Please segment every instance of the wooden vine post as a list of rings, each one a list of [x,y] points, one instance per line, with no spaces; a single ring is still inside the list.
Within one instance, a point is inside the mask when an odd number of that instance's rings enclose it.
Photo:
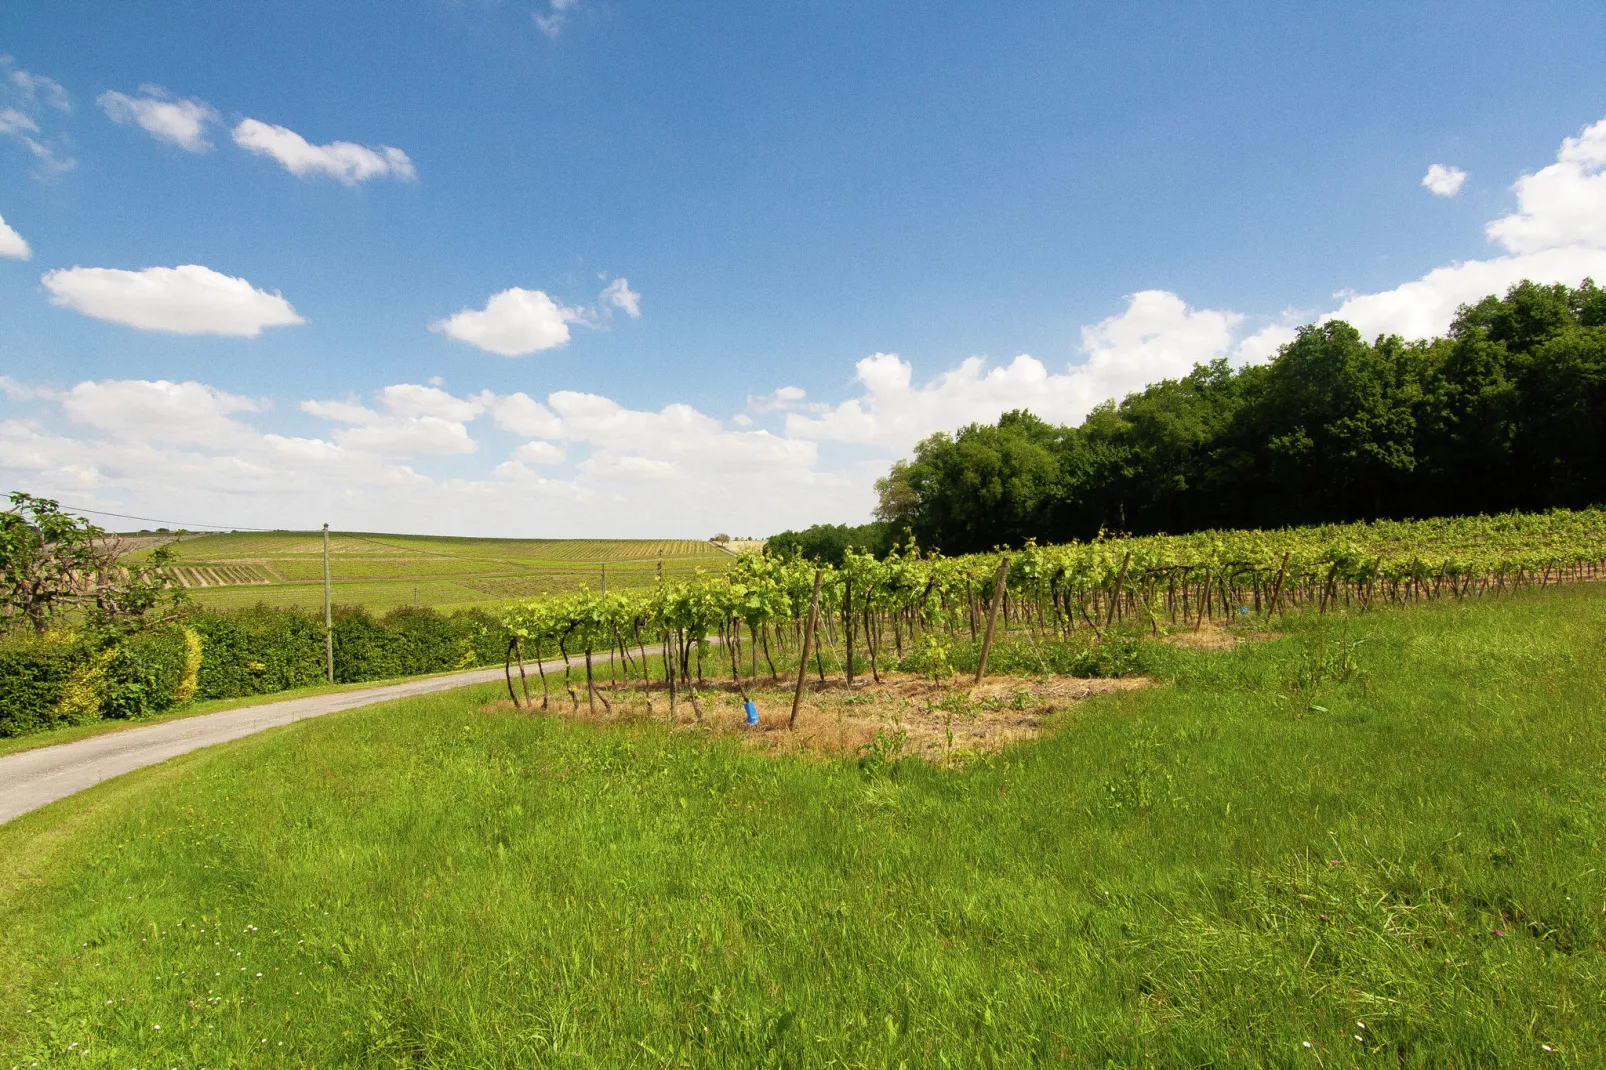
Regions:
[[[978,685],[982,682],[986,669],[996,625],[1003,599],[1007,579],[1008,559],[1006,555],[1001,557],[992,601],[990,607],[977,669],[974,679],[974,685]]]
[[[817,624],[820,591],[824,568],[816,567],[807,625],[804,629],[797,681],[788,726],[789,730],[793,728],[798,714],[806,678],[807,664]]]

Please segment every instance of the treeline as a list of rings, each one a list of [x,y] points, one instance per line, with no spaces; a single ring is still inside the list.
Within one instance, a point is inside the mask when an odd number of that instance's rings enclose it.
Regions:
[[[0,737],[108,719],[139,719],[202,700],[269,694],[324,683],[327,675],[322,617],[308,612],[260,606],[235,612],[191,611],[148,627],[112,629],[88,620],[71,625],[59,620],[43,631],[17,629],[0,639]],[[401,608],[376,617],[357,607],[337,607],[333,623],[335,678],[339,683],[379,680],[501,663],[509,636],[498,617],[476,609],[445,615],[426,608]]]
[[[1023,410],[926,439],[879,483],[878,524],[849,529],[820,526],[771,538],[770,547],[839,561],[843,544],[884,552],[912,534],[922,546],[954,554],[1038,541],[1088,540],[1102,531],[1142,534],[1573,508],[1606,502],[1606,293],[1588,279],[1579,288],[1526,282],[1460,310],[1446,336],[1412,343],[1390,335],[1370,342],[1341,320],[1306,326],[1269,364],[1233,369],[1224,359],[1095,409],[1080,426],[1054,426]]]

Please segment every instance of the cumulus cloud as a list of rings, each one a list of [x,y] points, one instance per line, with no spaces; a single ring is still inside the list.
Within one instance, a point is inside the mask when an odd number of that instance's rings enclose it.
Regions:
[[[265,327],[300,324],[304,321],[281,295],[256,289],[247,280],[222,274],[201,265],[153,267],[138,271],[76,267],[47,272],[41,280],[55,304],[95,318],[126,324],[137,328],[185,334],[209,334],[254,337]]]
[[[554,439],[563,437],[562,420],[544,404],[522,392],[500,397],[486,391],[477,400],[492,413],[494,422],[498,427],[524,437]]]
[[[566,459],[566,451],[561,447],[550,442],[540,441],[531,441],[521,445],[512,452],[511,457],[514,462],[547,465],[561,465]]]
[[[749,412],[762,414],[776,412],[799,411],[826,411],[830,406],[808,403],[805,389],[792,385],[785,385],[765,395],[749,395],[746,404]]]
[[[1006,411],[1023,407],[1052,422],[1077,422],[1101,401],[1138,389],[1157,379],[1185,375],[1196,365],[1229,354],[1240,314],[1188,307],[1177,295],[1162,291],[1143,291],[1129,296],[1126,310],[1082,330],[1082,347],[1087,359],[1062,373],[1051,373],[1042,362],[1025,353],[1004,366],[991,367],[981,357],[972,357],[918,387],[913,384],[913,366],[894,353],[876,353],[857,362],[856,379],[863,393],[817,416],[789,413],[785,426],[790,437],[875,445],[902,452],[936,430],[950,430],[971,422],[990,422]]]
[[[300,407],[309,414],[345,425],[332,433],[333,442],[345,449],[386,457],[426,457],[471,454],[479,448],[465,425],[484,410],[481,402],[456,397],[434,387],[411,384],[397,384],[383,388],[376,395],[381,410],[371,409],[357,401],[304,401]]]
[[[395,384],[364,399],[311,400],[295,407],[331,422],[330,434],[307,438],[259,430],[240,417],[271,420],[274,410],[256,401],[197,383],[117,381],[79,384],[60,394],[18,387],[13,400],[31,407],[24,417],[0,420],[0,478],[87,505],[140,515],[214,519],[249,526],[315,526],[325,519],[346,529],[539,536],[622,535],[695,537],[758,516],[783,526],[855,517],[872,506],[871,471],[820,472],[816,445],[760,432],[734,431],[688,405],[673,404],[656,411],[633,410],[598,395],[563,390],[538,401],[525,395],[458,396],[414,384]],[[476,417],[488,413],[527,428],[530,418],[555,439],[523,442],[487,471],[465,478],[428,473],[417,466],[471,452],[478,446],[469,432]]]
[[[1534,173],[1521,176],[1513,186],[1519,207],[1515,213],[1494,221],[1486,227],[1487,236],[1517,255],[1573,245],[1606,246],[1606,118],[1586,128],[1579,136],[1565,139],[1554,163]]]
[[[216,110],[199,99],[175,99],[162,88],[150,84],[140,87],[140,96],[134,97],[115,91],[106,91],[97,100],[106,115],[119,124],[136,124],[157,139],[196,153],[207,151],[213,147],[206,137],[206,127],[220,118]]]
[[[1518,210],[1486,224],[1485,235],[1506,250],[1506,255],[1457,262],[1434,269],[1422,277],[1378,294],[1344,295],[1341,306],[1323,319],[1340,318],[1351,322],[1366,335],[1394,333],[1413,339],[1445,332],[1460,305],[1503,290],[1524,279],[1577,285],[1584,277],[1606,278],[1606,119],[1563,141],[1555,162],[1534,173],[1521,176],[1513,186]]]
[[[1431,165],[1420,183],[1434,195],[1444,197],[1453,197],[1460,191],[1467,177],[1466,172],[1458,168],[1435,163]]]
[[[24,260],[30,259],[32,255],[31,248],[23,237],[0,217],[0,257]]]
[[[450,317],[430,323],[430,329],[502,356],[520,356],[562,346],[570,340],[569,323],[583,320],[582,311],[560,305],[543,291],[513,287],[490,296],[483,310],[464,309]]]
[[[235,413],[260,411],[256,401],[192,381],[105,380],[81,382],[61,395],[60,402],[67,419],[119,438],[150,442],[202,444],[219,447],[242,443],[256,435],[250,427],[234,418]]]
[[[401,149],[382,145],[370,147],[350,142],[338,141],[316,146],[288,128],[247,118],[235,126],[232,137],[235,143],[247,151],[272,158],[292,174],[303,178],[324,175],[352,187],[374,178],[389,177],[404,181],[415,181],[417,176],[411,160]]]

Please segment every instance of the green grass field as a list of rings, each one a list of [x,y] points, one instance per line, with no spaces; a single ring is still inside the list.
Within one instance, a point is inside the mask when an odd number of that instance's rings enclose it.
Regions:
[[[608,727],[482,710],[494,687],[352,711],[203,751],[109,783],[0,828],[0,1066],[976,1066],[980,1065],[1599,1066],[1606,1055],[1606,589],[1578,585],[1494,600],[1285,621],[1280,638],[1215,652],[1153,645],[1143,655],[1163,686],[1092,699],[1060,718],[1045,738],[956,769],[785,757],[649,723]]]
[[[732,556],[708,543],[691,540],[514,540],[338,533],[330,535],[330,553],[336,603],[360,604],[377,611],[415,604],[449,610],[571,591],[584,584],[599,589],[605,564],[610,588],[641,587],[654,581],[660,556],[668,578],[688,578],[699,568],[714,571],[727,568]],[[244,533],[189,535],[169,546],[175,551],[177,575],[195,601],[209,609],[256,605],[309,608],[323,605],[321,532]],[[130,556],[138,560],[149,549]]]

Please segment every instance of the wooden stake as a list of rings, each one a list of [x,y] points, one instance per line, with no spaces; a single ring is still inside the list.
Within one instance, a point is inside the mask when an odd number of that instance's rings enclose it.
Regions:
[[[823,569],[817,567],[815,576],[807,625],[804,629],[798,675],[788,726],[789,730],[793,728],[798,714],[806,678],[807,663],[816,628]]]
[[[1288,564],[1290,559],[1291,551],[1286,551],[1277,574],[1266,615],[1268,618],[1274,613],[1278,612],[1280,604],[1280,595]]]
[[[1118,602],[1121,596],[1130,561],[1131,553],[1129,549],[1125,555],[1119,575],[1116,582],[1116,586],[1111,598],[1105,624],[1107,630],[1115,618]]]
[[[974,685],[979,685],[984,677],[992,643],[996,624],[1002,602],[1007,579],[1008,558],[1001,557],[998,575],[995,584],[995,590],[988,617],[977,669],[974,680]]]
[[[323,542],[324,604],[326,660],[327,683],[334,684],[334,668],[332,634],[331,579],[329,556],[329,527],[326,522],[323,526]]]

